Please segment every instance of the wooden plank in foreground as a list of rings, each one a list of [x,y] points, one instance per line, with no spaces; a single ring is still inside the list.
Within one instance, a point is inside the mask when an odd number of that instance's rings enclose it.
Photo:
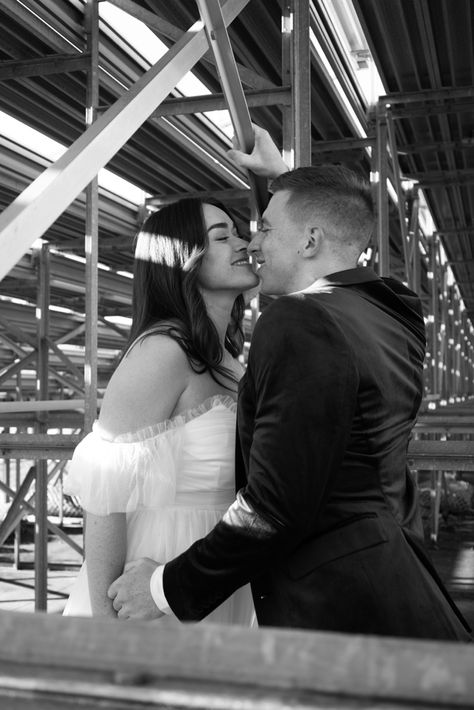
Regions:
[[[122,622],[106,619],[78,619],[49,615],[0,612],[0,637],[9,641],[0,645],[0,704],[2,709],[74,707],[89,708],[134,708],[138,707],[261,710],[284,708],[360,708],[471,708],[474,695],[474,649],[471,645],[266,628],[254,630],[214,625],[179,625],[175,628],[155,622]]]

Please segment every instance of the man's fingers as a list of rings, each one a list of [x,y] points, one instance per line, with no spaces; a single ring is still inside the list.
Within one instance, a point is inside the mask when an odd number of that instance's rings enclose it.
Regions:
[[[107,592],[107,596],[111,599],[115,598],[119,591],[122,576],[120,576],[111,584]]]
[[[227,157],[231,160],[236,164],[240,166],[243,165],[248,157],[248,155],[236,149],[232,149],[232,150],[227,151]]]
[[[114,600],[112,605],[115,610],[115,611],[120,612],[120,611],[122,608],[122,603],[117,596]]]

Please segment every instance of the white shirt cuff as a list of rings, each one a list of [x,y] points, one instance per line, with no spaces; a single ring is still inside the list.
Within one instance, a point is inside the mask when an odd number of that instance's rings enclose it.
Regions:
[[[164,593],[163,584],[163,579],[164,565],[159,565],[153,573],[150,580],[150,591],[154,602],[160,611],[168,615],[174,615],[174,614],[168,603]]]

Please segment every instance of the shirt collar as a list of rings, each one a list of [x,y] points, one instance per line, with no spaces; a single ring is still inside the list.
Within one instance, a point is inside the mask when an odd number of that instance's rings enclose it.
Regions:
[[[369,267],[358,267],[349,269],[331,274],[317,279],[314,283],[299,291],[288,294],[293,295],[305,293],[314,293],[322,290],[325,288],[333,286],[344,286],[378,280],[379,276]]]

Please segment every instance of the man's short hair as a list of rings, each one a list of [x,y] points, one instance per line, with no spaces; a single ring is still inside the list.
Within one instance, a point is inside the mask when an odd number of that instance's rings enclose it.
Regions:
[[[291,217],[298,223],[304,224],[313,221],[317,225],[318,218],[335,243],[334,248],[352,246],[362,252],[368,246],[374,227],[374,209],[370,184],[361,176],[344,166],[330,165],[322,165],[310,167],[302,167],[282,174],[272,182],[271,189],[273,193],[284,190],[290,193],[288,204]]]

